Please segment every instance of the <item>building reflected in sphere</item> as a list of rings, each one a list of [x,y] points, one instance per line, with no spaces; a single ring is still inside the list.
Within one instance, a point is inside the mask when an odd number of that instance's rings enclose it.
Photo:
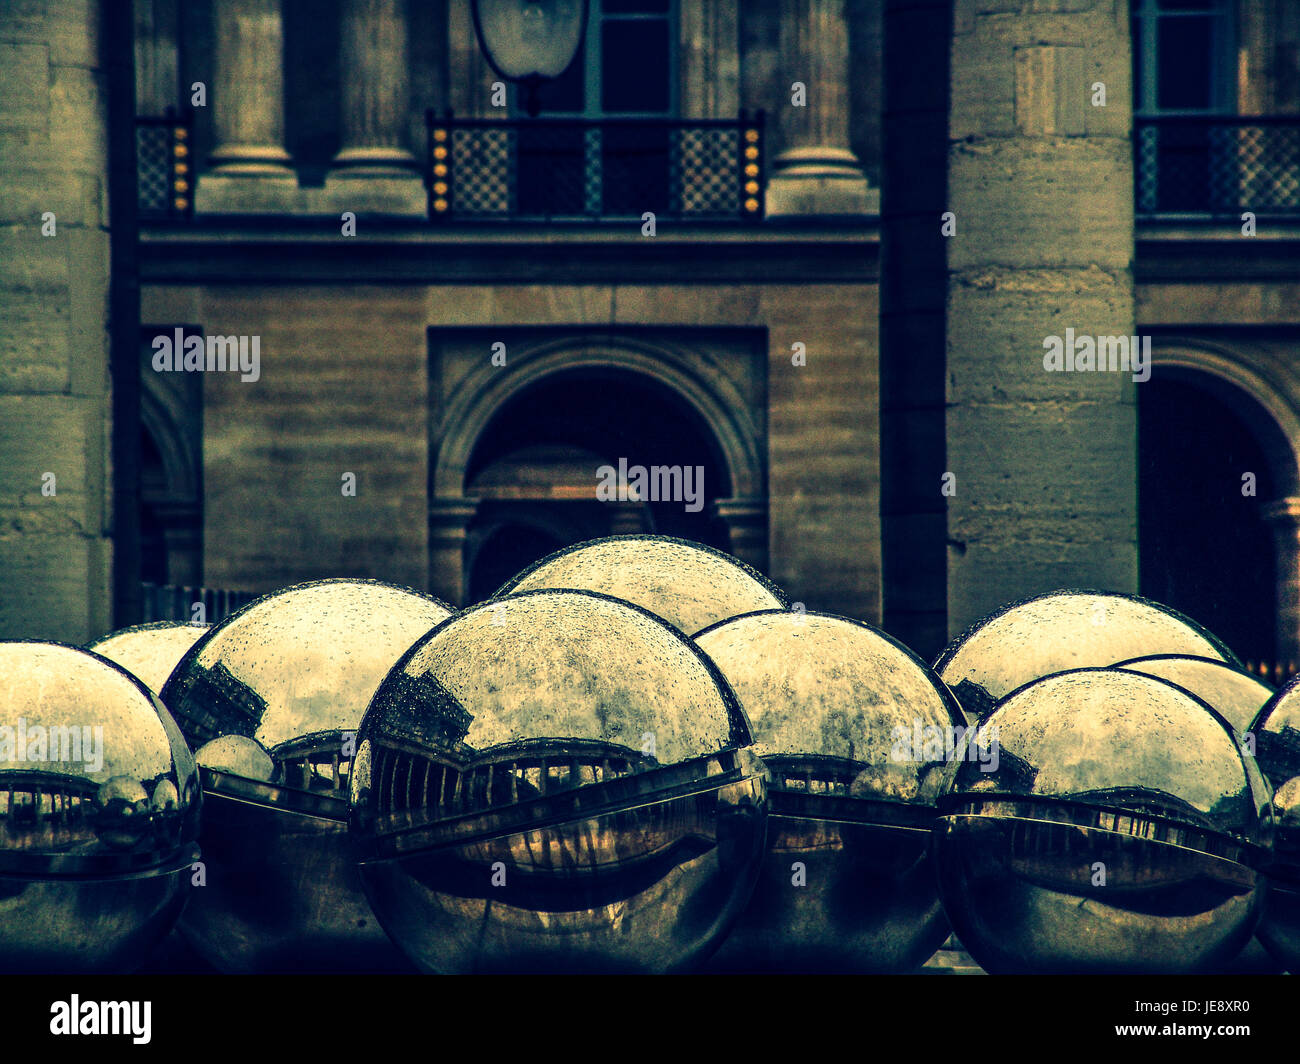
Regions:
[[[119,666],[95,654],[60,644],[33,642],[0,642],[0,674],[6,678],[0,704],[0,875],[0,971],[22,974],[45,972],[119,972],[137,968],[172,927],[188,897],[197,850],[201,796],[193,760],[177,726],[155,695]]]
[[[984,774],[968,763],[954,763],[932,842],[944,906],[963,945],[991,973],[1189,972],[1220,969],[1246,946],[1262,910],[1264,881],[1260,871],[1273,841],[1267,787],[1225,720],[1197,698],[1163,680],[1122,670],[1084,669],[1057,674],[1023,687],[999,704],[980,727],[981,741],[999,744],[998,770]]]
[[[679,972],[695,966],[714,949],[748,900],[761,859],[766,813],[763,767],[752,753],[750,731],[729,687],[694,643],[659,618],[626,602],[590,592],[542,590],[491,600],[451,618],[415,646],[384,681],[362,723],[352,785],[353,827],[362,850],[365,890],[384,928],[422,970],[433,972],[567,971]]]
[[[830,615],[768,611],[738,617],[705,630],[695,638],[731,684],[752,726],[756,750],[770,770],[768,850],[754,899],[712,963],[720,970],[901,972],[916,969],[941,945],[949,931],[939,900],[928,844],[947,752],[965,729],[959,706],[926,665],[902,645],[864,623]]]
[[[202,838],[207,883],[184,914],[180,930],[205,960],[224,971],[380,971],[402,966],[400,957],[375,921],[362,894],[347,833],[347,797],[355,734],[368,701],[391,666],[414,641],[452,613],[450,607],[423,594],[377,581],[331,580],[300,585],[259,599],[221,623],[193,647],[167,682],[162,695],[196,750],[205,797]]]

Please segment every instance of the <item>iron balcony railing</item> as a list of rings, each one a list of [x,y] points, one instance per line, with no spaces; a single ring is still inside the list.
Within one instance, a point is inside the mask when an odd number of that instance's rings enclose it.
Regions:
[[[143,582],[141,586],[142,594],[142,622],[168,621],[191,622],[198,620],[215,625],[260,596],[251,592],[176,585],[165,585]],[[202,603],[201,611],[194,608]]]
[[[1300,215],[1300,117],[1182,116],[1135,120],[1134,141],[1136,208],[1138,215],[1173,214],[1229,215],[1235,218],[1248,211],[1260,215]]]
[[[426,181],[431,222],[539,221],[640,219],[649,211],[658,219],[713,221],[759,221],[764,214],[764,125],[762,112],[727,120],[610,119],[593,120],[554,118],[512,120],[458,119],[448,112],[440,116],[426,112],[428,147]]]
[[[145,220],[187,218],[192,217],[195,179],[192,145],[193,141],[192,115],[188,110],[179,115],[170,107],[162,117],[137,117],[135,124],[135,138],[139,218]]]

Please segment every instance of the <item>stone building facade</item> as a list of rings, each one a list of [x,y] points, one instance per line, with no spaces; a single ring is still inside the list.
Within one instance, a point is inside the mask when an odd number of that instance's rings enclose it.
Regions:
[[[137,118],[181,127],[184,165],[133,242],[139,276],[140,575],[156,582],[262,591],[307,578],[353,574],[426,587],[456,603],[479,597],[539,553],[594,535],[650,529],[697,538],[746,557],[808,606],[877,621],[925,654],[1005,600],[1071,584],[1148,593],[1196,616],[1252,661],[1300,659],[1300,230],[1300,16],[1283,0],[594,0],[584,51],[530,121],[519,92],[496,85],[462,0],[135,0],[133,27]],[[23,516],[0,539],[7,578],[38,556],[57,574],[67,629],[103,630],[105,583]],[[258,338],[259,374],[156,372],[153,340],[181,335]],[[1044,343],[1067,337],[1149,337],[1152,374],[1047,371]],[[701,505],[596,496],[597,470],[618,464],[700,469]],[[0,38],[37,41],[50,64],[69,35],[53,17]],[[12,196],[6,240],[28,240],[36,205]],[[33,349],[20,314],[4,315],[6,361]],[[6,372],[2,402],[25,400],[31,376]],[[0,112],[8,129],[34,123],[35,104]],[[42,438],[0,429],[14,455]],[[13,610],[0,613],[7,636],[35,622]],[[44,181],[5,160],[6,185]],[[108,112],[88,104],[81,138]],[[67,459],[98,470],[100,455]]]

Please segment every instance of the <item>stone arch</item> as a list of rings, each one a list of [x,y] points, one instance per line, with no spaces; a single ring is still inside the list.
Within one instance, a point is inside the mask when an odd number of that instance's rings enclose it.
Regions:
[[[1282,377],[1275,366],[1248,343],[1224,343],[1170,336],[1153,343],[1152,358],[1154,370],[1174,370],[1176,377],[1211,395],[1242,422],[1263,453],[1273,485],[1273,499],[1262,499],[1261,514],[1271,527],[1274,541],[1275,585],[1275,638],[1274,661],[1281,668],[1300,662],[1300,406],[1291,381]]]
[[[432,494],[439,499],[464,498],[465,476],[476,443],[498,413],[515,397],[552,374],[584,369],[622,370],[646,377],[669,389],[678,400],[692,410],[713,435],[729,474],[732,495],[749,499],[764,495],[766,479],[759,432],[738,390],[704,353],[682,350],[671,344],[624,337],[553,340],[511,353],[507,370],[485,364],[466,376],[438,424],[440,442],[431,477]]]
[[[153,440],[161,456],[166,479],[168,497],[176,499],[193,499],[199,495],[199,461],[187,436],[184,411],[168,389],[152,386],[150,375],[144,374],[140,394],[140,423]]]
[[[474,550],[468,538],[482,501],[465,490],[478,443],[487,437],[497,416],[530,390],[560,375],[586,371],[623,374],[653,386],[691,415],[716,451],[715,459],[727,478],[728,498],[714,497],[707,513],[727,531],[732,552],[761,570],[767,566],[766,446],[759,411],[752,411],[719,355],[703,344],[698,347],[675,343],[671,338],[585,333],[511,345],[507,367],[494,367],[485,359],[468,372],[431,423],[429,586],[451,601],[463,601],[467,590],[466,556]],[[611,532],[645,530],[645,518],[622,503],[610,517]]]
[[[1288,395],[1288,385],[1278,377],[1271,367],[1254,357],[1247,345],[1228,345],[1172,337],[1153,342],[1152,358],[1155,368],[1171,368],[1213,379],[1228,387],[1215,391],[1221,400],[1241,412],[1240,396],[1247,398],[1270,415],[1273,424],[1259,426],[1257,438],[1269,457],[1280,494],[1285,497],[1300,495],[1300,410]]]
[[[165,583],[198,585],[202,569],[202,478],[199,434],[191,420],[197,415],[188,408],[183,393],[155,374],[144,370],[141,375],[140,404],[140,430],[149,437],[162,465],[162,482],[142,491],[139,502],[142,544],[142,572],[147,580]]]

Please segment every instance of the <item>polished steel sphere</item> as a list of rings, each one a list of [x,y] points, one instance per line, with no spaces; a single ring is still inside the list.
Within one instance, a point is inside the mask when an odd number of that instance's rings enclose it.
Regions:
[[[1003,700],[979,727],[978,744],[998,752],[996,770],[984,773],[976,763],[953,762],[932,840],[944,907],[962,943],[985,969],[995,973],[1188,972],[1220,969],[1239,954],[1255,928],[1263,902],[1262,867],[1272,842],[1267,787],[1226,721],[1200,699],[1162,679],[1114,668],[1066,671],[1029,684]]]
[[[1293,680],[1263,707],[1249,729],[1255,743],[1257,762],[1273,789],[1273,806],[1277,825],[1275,849],[1267,870],[1268,896],[1264,916],[1258,929],[1258,936],[1273,957],[1292,974],[1300,973],[1300,677]]]
[[[177,664],[188,651],[209,629],[209,625],[168,621],[161,621],[123,628],[87,645],[88,649],[116,663],[138,678],[155,693],[160,692]]]
[[[1274,694],[1273,688],[1248,672],[1222,660],[1180,655],[1162,654],[1136,658],[1117,663],[1114,667],[1162,678],[1190,692],[1207,703],[1228,721],[1239,735],[1247,731],[1263,706]]]
[[[969,628],[942,652],[934,666],[940,677],[955,694],[970,721],[982,720],[998,701],[1022,685],[1057,672],[1084,667],[1100,667],[1141,656],[1168,654],[1207,657],[1238,664],[1226,646],[1208,631],[1175,610],[1134,596],[1091,590],[1061,590],[1005,606]]]
[[[704,654],[679,631],[645,610],[608,596],[582,591],[542,590],[490,600],[449,619],[413,647],[381,685],[361,725],[352,784],[352,825],[362,851],[362,881],[380,923],[419,967],[427,972],[578,971],[658,972],[689,969],[709,954],[739,915],[752,890],[762,854],[766,812],[763,767],[750,751],[750,729],[730,689]]]
[[[119,666],[87,650],[45,642],[0,642],[0,875],[0,971],[24,974],[40,972],[119,972],[137,967],[174,924],[188,895],[197,849],[201,797],[194,762],[177,726],[155,695]]]
[[[659,535],[631,535],[604,538],[578,544],[548,556],[513,578],[498,591],[498,596],[531,590],[552,589],[588,590],[619,598],[645,608],[689,635],[727,618],[758,610],[788,608],[789,602],[784,593],[761,574],[737,558],[702,544]]]
[[[1114,667],[1143,673],[1167,680],[1197,696],[1221,714],[1238,734],[1239,739],[1249,728],[1262,707],[1274,694],[1273,688],[1249,673],[1226,662],[1214,659],[1174,655],[1155,655],[1118,663]],[[1279,968],[1255,937],[1229,966],[1228,971],[1258,974],[1279,972]]]
[[[836,971],[899,972],[917,969],[949,935],[927,849],[945,764],[950,757],[964,755],[965,721],[954,698],[921,660],[892,638],[863,623],[826,614],[765,611],[734,618],[702,631],[695,639],[728,679],[752,727],[757,752],[770,770],[767,854],[752,902],[712,962],[715,969],[733,971]]]
[[[180,923],[182,933],[204,959],[221,970],[238,972],[375,971],[405,966],[369,910],[360,887],[347,834],[347,793],[355,733],[369,700],[394,662],[421,636],[452,613],[449,606],[418,592],[370,580],[329,580],[299,585],[257,600],[212,629],[179,664],[161,693],[196,750],[205,800],[201,842],[207,883],[196,892]]]

